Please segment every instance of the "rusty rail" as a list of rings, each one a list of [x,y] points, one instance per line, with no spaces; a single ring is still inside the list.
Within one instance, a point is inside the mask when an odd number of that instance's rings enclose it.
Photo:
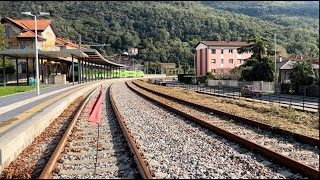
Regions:
[[[277,128],[273,127],[270,125],[260,122],[246,118],[235,115],[230,114],[225,112],[208,107],[195,103],[191,102],[181,99],[168,95],[149,89],[138,84],[132,81],[133,84],[147,91],[164,97],[178,102],[187,104],[187,105],[201,109],[207,111],[212,112],[220,116],[224,116],[234,120],[240,121],[246,124],[248,124],[253,126],[258,127],[261,129],[265,129],[278,134],[292,137],[299,142],[305,143],[308,144],[319,147],[319,140],[308,136],[292,132],[281,128]]]
[[[272,150],[266,148],[260,145],[245,139],[241,137],[224,130],[218,127],[201,120],[191,115],[185,113],[177,109],[165,104],[158,100],[152,98],[140,92],[131,86],[130,86],[128,82],[126,82],[127,87],[141,96],[147,99],[180,115],[199,124],[204,127],[213,131],[223,136],[228,139],[244,146],[250,148],[264,156],[292,169],[310,178],[315,179],[319,179],[319,171],[316,169],[307,165],[301,163],[295,160],[288,157],[286,157]]]
[[[110,99],[113,110],[114,111],[116,115],[120,125],[124,133],[130,148],[134,155],[136,162],[138,165],[138,167],[139,171],[144,179],[152,179],[152,176],[146,164],[141,155],[140,151],[139,151],[134,139],[131,135],[123,118],[117,107],[113,98],[112,91],[112,87],[111,85],[109,92]]]
[[[39,179],[51,179],[52,177],[52,172],[56,166],[56,163],[58,159],[59,158],[65,144],[66,143],[69,136],[69,134],[70,134],[82,111],[89,99],[91,97],[94,92],[100,88],[100,86],[97,87],[97,88],[90,93],[82,103],[80,107],[73,118],[69,126],[65,132],[59,143],[55,149],[55,150],[52,155],[42,172],[39,177]]]

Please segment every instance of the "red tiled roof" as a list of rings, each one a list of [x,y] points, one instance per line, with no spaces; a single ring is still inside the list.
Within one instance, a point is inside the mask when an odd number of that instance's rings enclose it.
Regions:
[[[79,45],[72,42],[68,40],[61,38],[57,38],[56,41],[56,43],[63,45],[72,46],[70,47],[78,48],[79,46]]]
[[[6,18],[22,28],[34,31],[35,29],[35,21],[33,20],[16,20],[6,17]],[[46,20],[37,20],[37,30],[41,31],[45,30],[47,26],[51,24],[53,21],[49,19],[44,19]]]
[[[75,48],[79,48],[79,45],[68,40],[61,38],[57,38],[56,41],[57,44],[65,45],[70,46]],[[81,45],[81,49],[88,49],[86,48],[82,46]]]
[[[234,42],[230,41],[231,42],[225,41],[201,41],[198,43],[202,43],[208,46],[245,46],[250,44],[251,43],[236,41],[232,41]]]
[[[27,31],[22,33],[21,33],[16,37],[19,38],[34,38],[35,37],[35,33],[34,33],[31,31]],[[38,38],[40,38],[45,39],[45,38],[39,35],[38,34]]]

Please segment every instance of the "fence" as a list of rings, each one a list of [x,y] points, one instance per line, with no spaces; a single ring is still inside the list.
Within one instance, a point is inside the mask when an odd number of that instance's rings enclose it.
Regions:
[[[289,107],[300,110],[312,112],[319,112],[319,99],[317,98],[301,96],[281,94],[280,93],[274,94],[276,93],[262,93],[261,96],[243,96],[240,91],[240,87],[224,86],[215,85],[217,86],[194,85],[181,83],[171,82],[167,82],[165,86],[178,87],[182,88],[186,90],[192,90],[200,93],[211,94],[218,96],[227,97],[229,98],[240,99],[253,102],[270,103],[275,103],[282,107]]]
[[[13,84],[17,82],[16,79],[16,74],[6,74],[6,83],[10,84],[14,83]],[[27,82],[27,74],[25,73],[20,73],[19,76],[19,83],[26,82]],[[0,78],[0,82],[2,85],[3,81],[3,76],[1,73]],[[29,73],[29,78],[33,78],[34,77],[33,73]]]
[[[217,86],[222,88],[223,87],[237,87],[239,88],[244,85],[256,85],[260,89],[265,92],[274,92],[274,83],[272,82],[254,81],[244,81],[226,80],[208,80],[207,83],[208,86]]]

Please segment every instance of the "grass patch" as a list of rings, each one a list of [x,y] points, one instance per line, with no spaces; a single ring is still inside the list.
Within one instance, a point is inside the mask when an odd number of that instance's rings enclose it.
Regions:
[[[34,87],[30,86],[9,86],[3,87],[4,86],[0,87],[0,96],[4,96],[12,94],[24,92],[34,90]],[[47,86],[40,86],[41,90],[43,88],[49,87]]]
[[[169,95],[186,100],[192,102],[200,104],[211,108],[229,113],[235,115],[243,117],[268,124],[276,128],[281,128],[298,133],[298,134],[302,134],[316,138],[319,138],[319,113],[315,113],[298,111],[292,108],[285,108],[281,107],[277,104],[268,104],[256,102],[254,103],[239,99],[234,99],[203,94],[200,94],[193,91],[186,90],[176,87],[177,88],[170,87],[153,85],[146,82],[140,81],[134,81],[138,84],[161,93]]]

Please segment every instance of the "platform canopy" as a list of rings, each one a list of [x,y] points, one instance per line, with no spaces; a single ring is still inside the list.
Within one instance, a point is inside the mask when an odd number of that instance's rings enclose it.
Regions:
[[[110,65],[120,67],[126,66],[124,65],[115,63],[104,58],[97,50],[93,49],[81,49],[83,52],[89,56],[89,60],[96,64],[103,65]]]
[[[82,60],[87,61],[89,60],[91,64],[92,63],[99,65],[106,65],[111,66],[122,67],[125,65],[115,63],[108,60],[103,57],[97,50],[93,49],[63,49],[65,50],[53,51],[44,51],[38,50],[38,57],[41,58],[61,60],[70,61],[67,57],[72,57],[80,59],[84,59]],[[13,58],[35,58],[35,50],[33,49],[7,49],[9,50],[4,50],[0,51],[0,55],[2,55]]]
[[[38,57],[41,58],[53,58],[66,57],[70,57],[73,55],[74,57],[81,58],[85,58],[89,56],[87,55],[81,51],[71,49],[73,50],[50,51],[44,51],[38,50]],[[7,49],[9,50],[4,50],[0,51],[0,55],[4,55],[9,57],[18,58],[35,58],[35,50],[33,49]]]

